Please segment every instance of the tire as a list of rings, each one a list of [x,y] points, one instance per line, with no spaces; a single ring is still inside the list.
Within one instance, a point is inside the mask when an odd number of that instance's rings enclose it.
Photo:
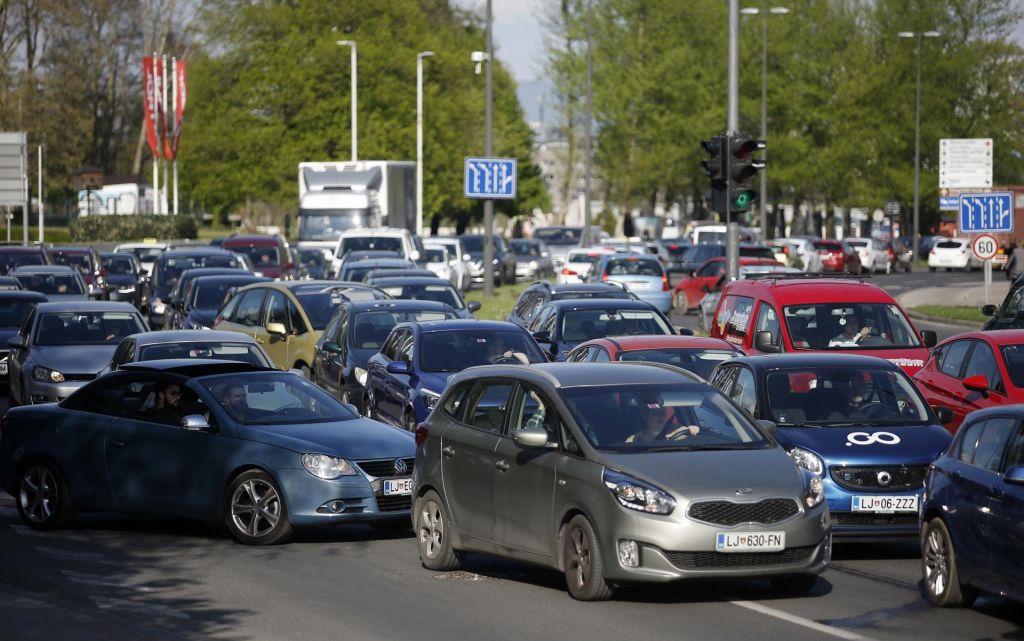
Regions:
[[[933,518],[924,527],[921,536],[922,562],[922,574],[926,593],[930,602],[939,607],[953,607],[972,604],[978,595],[976,590],[960,582],[956,562],[956,555],[948,529],[940,518]]]
[[[228,528],[234,538],[240,543],[257,546],[271,545],[283,542],[289,538],[293,531],[289,521],[287,507],[281,492],[276,483],[269,475],[261,470],[249,470],[236,477],[231,484],[226,496],[225,519]]]
[[[70,490],[65,477],[55,465],[46,460],[34,460],[24,466],[18,476],[17,507],[20,516],[25,523],[35,530],[54,530],[66,528],[74,518],[74,513]]]
[[[772,586],[778,591],[787,594],[806,594],[812,589],[818,579],[817,575],[811,574],[797,574],[772,577],[770,579]]]
[[[436,491],[430,490],[416,500],[413,515],[419,557],[423,566],[429,570],[440,571],[450,571],[459,568],[459,558],[452,544],[453,526],[447,510]]]
[[[564,529],[563,544],[563,554],[566,581],[569,594],[575,599],[583,601],[601,601],[610,598],[613,591],[604,577],[601,551],[597,538],[589,521],[581,515],[576,515]]]
[[[912,271],[912,265],[909,261],[906,265],[905,269],[905,273],[911,273]]]
[[[953,271],[952,268],[947,267],[946,269],[945,267],[945,271],[948,273]]]
[[[937,267],[933,267],[929,266],[928,268],[930,272],[936,272]]]

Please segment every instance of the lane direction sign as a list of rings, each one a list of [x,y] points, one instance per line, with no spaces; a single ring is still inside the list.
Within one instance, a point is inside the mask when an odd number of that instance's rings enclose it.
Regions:
[[[516,199],[516,158],[478,158],[466,157],[464,168],[464,195],[469,198],[482,199]]]
[[[1013,232],[1013,220],[1014,216],[1013,201],[1013,194],[1009,192],[995,192],[997,193],[961,194],[959,202],[958,229],[965,234],[974,234],[990,232]]]

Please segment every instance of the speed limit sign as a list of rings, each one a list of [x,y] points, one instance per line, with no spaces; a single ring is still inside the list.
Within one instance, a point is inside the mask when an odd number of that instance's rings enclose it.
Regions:
[[[982,234],[977,236],[973,239],[972,246],[973,253],[979,260],[986,261],[991,260],[996,256],[998,248],[998,242],[994,236],[987,234]]]

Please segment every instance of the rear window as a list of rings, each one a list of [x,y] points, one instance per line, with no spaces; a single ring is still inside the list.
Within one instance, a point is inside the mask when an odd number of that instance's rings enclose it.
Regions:
[[[655,260],[649,260],[639,259],[635,258],[614,259],[607,262],[606,267],[606,271],[609,276],[647,276],[660,277],[664,274],[660,263]]]
[[[936,248],[947,249],[957,249],[962,248],[964,244],[959,241],[947,240],[948,241],[943,241],[936,244]]]
[[[739,250],[739,257],[763,258],[773,260],[774,260],[775,256],[771,248],[767,247],[745,247],[741,246]]]
[[[341,243],[341,256],[351,251],[378,250],[391,251],[402,253],[403,249],[402,243],[402,239],[398,237],[352,237],[348,238],[344,238]]]
[[[0,275],[7,275],[9,272],[17,267],[25,265],[42,265],[44,262],[42,254],[37,252],[32,253],[24,252],[0,252]]]
[[[824,251],[841,251],[842,247],[840,243],[836,242],[822,241],[815,241],[813,244],[816,249]]]
[[[645,335],[673,335],[672,328],[667,325],[660,315],[653,311],[632,309],[624,310],[587,309],[565,312],[562,322],[562,339],[570,342],[583,341],[612,336]]]
[[[243,246],[224,246],[228,249],[235,252],[244,254],[249,257],[253,264],[257,269],[262,266],[275,266],[280,265],[280,258],[278,254],[278,247],[273,246],[245,245]]]

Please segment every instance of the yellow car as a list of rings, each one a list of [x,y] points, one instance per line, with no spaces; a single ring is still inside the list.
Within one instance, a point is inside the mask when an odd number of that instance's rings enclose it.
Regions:
[[[234,294],[221,308],[214,325],[214,329],[240,332],[252,336],[267,352],[275,366],[281,369],[298,369],[308,378],[316,344],[337,306],[346,301],[374,300],[391,298],[377,288],[361,284],[336,281],[312,281],[306,280],[257,283],[240,288]]]

